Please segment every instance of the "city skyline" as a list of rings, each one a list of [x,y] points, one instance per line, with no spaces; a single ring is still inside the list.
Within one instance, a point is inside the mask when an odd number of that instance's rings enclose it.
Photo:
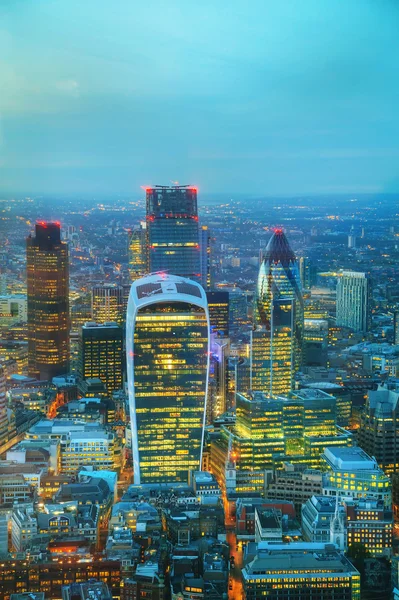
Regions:
[[[289,0],[215,1],[149,0],[145,3],[102,0],[0,0],[0,461],[0,600],[249,600],[295,598],[299,600],[358,600],[376,597],[399,600],[399,62],[399,0]]]

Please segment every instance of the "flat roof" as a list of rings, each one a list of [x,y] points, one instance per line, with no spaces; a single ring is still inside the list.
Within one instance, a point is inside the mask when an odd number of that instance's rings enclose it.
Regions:
[[[378,470],[379,468],[375,460],[367,454],[364,450],[356,446],[351,447],[326,447],[323,455],[332,468],[354,470],[358,469],[363,470]]]

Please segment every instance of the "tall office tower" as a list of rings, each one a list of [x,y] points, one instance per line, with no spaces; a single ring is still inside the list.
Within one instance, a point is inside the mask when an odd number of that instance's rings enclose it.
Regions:
[[[149,272],[163,272],[191,278],[197,281],[201,281],[200,262],[199,233],[197,203],[197,188],[190,186],[157,186],[146,189],[147,246],[149,255]]]
[[[28,375],[44,380],[50,380],[55,376],[68,373],[70,356],[69,333],[69,266],[68,247],[66,243],[61,242],[59,223],[40,222],[36,224],[35,235],[27,237],[27,293],[28,305],[27,309],[28,321]]]
[[[6,392],[4,369],[0,363],[0,448],[3,443],[7,441],[8,437],[8,419],[7,415]]]
[[[129,231],[128,238],[128,256],[129,272],[131,281],[133,281],[144,276],[148,271],[148,263],[147,265],[148,258],[146,236],[146,222],[142,221],[137,227]]]
[[[299,268],[301,284],[303,289],[310,289],[315,282],[317,272],[315,267],[312,262],[309,258],[305,256],[301,256],[299,259]]]
[[[79,339],[79,354],[78,375],[80,383],[84,382],[88,379],[99,378],[104,384],[109,395],[114,391],[122,389],[123,385],[123,329],[116,323],[111,322],[100,324],[92,322],[88,322],[82,327]]]
[[[365,273],[350,271],[343,271],[342,275],[339,279],[337,285],[336,310],[336,324],[339,326],[344,326],[352,328],[356,332],[361,332],[365,333],[369,330],[371,322],[371,281],[368,275]]]
[[[387,473],[399,472],[399,393],[381,386],[376,391],[370,390],[368,393],[364,409],[362,413],[360,427],[358,433],[358,443],[360,447],[376,459],[380,467]]]
[[[399,345],[399,310],[395,310],[394,315],[394,345]]]
[[[210,404],[210,420],[212,422],[216,418],[220,416],[227,411],[228,378],[229,379],[228,361],[230,352],[230,338],[219,337],[215,333],[211,338],[211,377],[213,381],[212,392],[209,404]]]
[[[254,303],[254,328],[251,345],[251,385],[253,390],[265,392],[272,396],[286,393],[293,389],[295,373],[299,370],[302,362],[304,315],[302,292],[299,271],[296,259],[282,230],[277,228],[266,249],[260,269]]]
[[[97,323],[114,322],[119,325],[123,324],[125,317],[123,307],[123,287],[113,284],[105,284],[107,285],[96,286],[92,288],[92,320]]]
[[[248,307],[247,294],[240,290],[235,289],[235,290],[229,292],[229,334],[231,338],[237,340],[242,339],[243,335],[249,335],[251,322],[248,313]]]
[[[162,273],[150,275],[133,283],[129,299],[127,318],[127,370],[133,446],[134,483],[188,481],[189,470],[200,469],[208,382],[210,337],[208,308],[205,292],[198,283],[179,277]]]
[[[355,233],[354,226],[352,226],[350,232],[348,236],[348,248],[351,249],[355,249],[356,247],[356,237]]]
[[[229,292],[223,291],[207,291],[206,293],[208,305],[211,333],[217,333],[225,337],[229,337]]]
[[[200,262],[201,284],[205,290],[209,290],[211,286],[211,237],[210,232],[207,226],[201,226],[199,230],[200,258]]]

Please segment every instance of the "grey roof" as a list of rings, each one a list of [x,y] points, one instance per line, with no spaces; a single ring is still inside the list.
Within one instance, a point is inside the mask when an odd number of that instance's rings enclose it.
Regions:
[[[60,488],[56,495],[57,501],[73,499],[83,501],[97,502],[101,504],[108,498],[111,492],[107,483],[104,479],[92,477],[86,482],[63,484]]]

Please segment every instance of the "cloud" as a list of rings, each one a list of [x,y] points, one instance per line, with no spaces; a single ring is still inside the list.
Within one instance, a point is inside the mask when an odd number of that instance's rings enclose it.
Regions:
[[[80,97],[80,85],[76,80],[72,79],[64,79],[66,80],[61,80],[56,83],[56,89],[61,93],[75,97]]]

